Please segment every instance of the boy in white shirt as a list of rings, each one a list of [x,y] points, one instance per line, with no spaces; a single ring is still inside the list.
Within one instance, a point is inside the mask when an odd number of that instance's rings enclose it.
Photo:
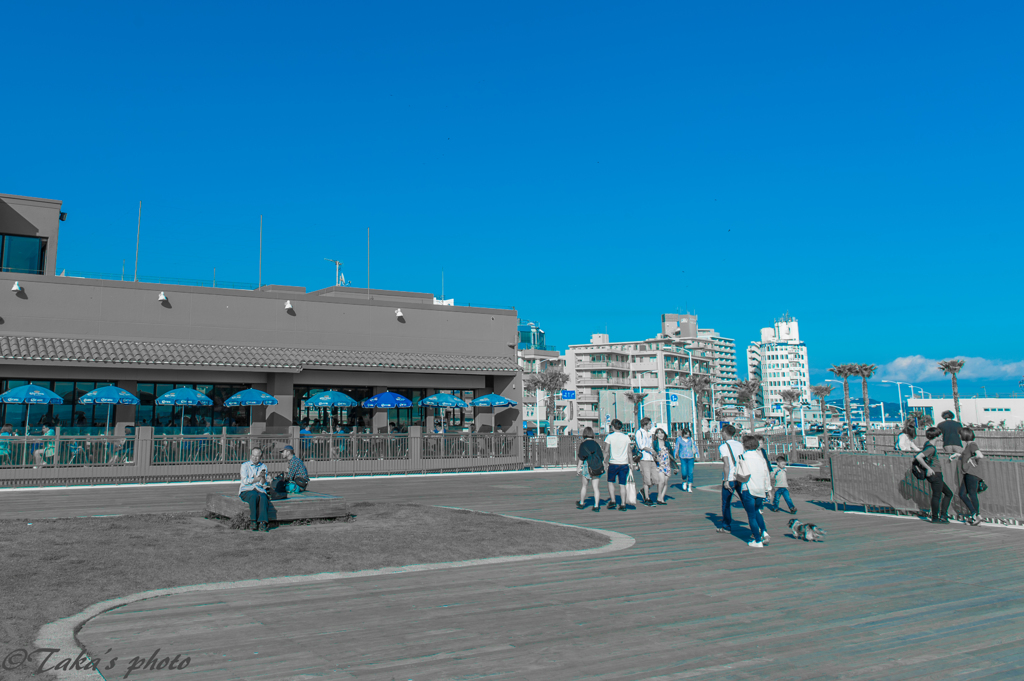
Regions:
[[[732,533],[732,517],[731,506],[733,494],[740,495],[740,483],[735,480],[735,463],[744,451],[743,445],[735,439],[736,429],[730,424],[722,428],[723,443],[719,446],[719,454],[723,464],[722,501],[722,526],[716,530],[722,533]]]
[[[616,419],[610,423],[612,431],[604,440],[609,446],[607,482],[609,494],[607,509],[612,510],[617,508],[621,511],[627,511],[626,498],[626,484],[630,468],[634,467],[631,463],[630,456],[631,442],[630,437],[621,432],[623,425],[620,420]],[[619,486],[620,501],[616,504],[615,483]]]
[[[649,496],[649,487],[652,481],[656,479],[656,467],[653,446],[653,439],[651,433],[653,429],[652,421],[649,417],[645,417],[641,420],[640,429],[635,432],[636,447],[642,452],[642,458],[639,465],[643,476],[643,489],[637,492],[645,505],[653,506]]]

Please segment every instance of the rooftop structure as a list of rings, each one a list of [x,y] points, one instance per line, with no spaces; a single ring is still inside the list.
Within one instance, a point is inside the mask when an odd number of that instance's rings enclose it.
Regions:
[[[215,399],[213,406],[190,411],[189,419],[219,425],[244,418],[247,412],[224,407],[222,399],[237,389],[254,386],[277,397],[278,405],[253,409],[257,429],[285,428],[316,415],[303,402],[324,389],[341,389],[358,400],[389,389],[416,401],[436,392],[450,392],[467,399],[493,391],[520,402],[522,389],[515,349],[517,334],[515,310],[435,305],[433,294],[333,287],[310,292],[296,286],[266,285],[254,290],[104,280],[54,275],[61,202],[0,194],[0,240],[3,244],[0,291],[4,297],[0,330],[0,391],[32,381],[66,396],[64,405],[32,408],[30,426],[95,424],[93,408],[75,404],[80,393],[102,384],[115,384],[141,397],[141,405],[116,407],[116,426],[137,425],[164,427],[183,418],[183,409],[154,405],[154,396],[176,386],[192,386]],[[415,407],[388,411],[351,408],[341,415],[345,424],[380,432],[391,422],[404,428],[442,415]],[[444,413],[453,429],[501,426],[507,432],[520,426],[519,409],[502,409],[475,421],[472,409]],[[20,405],[4,405],[0,420],[23,429],[26,410]]]

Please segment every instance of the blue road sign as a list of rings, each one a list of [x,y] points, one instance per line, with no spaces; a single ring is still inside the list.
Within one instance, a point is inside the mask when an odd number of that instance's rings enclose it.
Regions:
[[[576,392],[573,390],[561,390],[561,400],[576,400]]]
[[[674,403],[678,402],[678,395],[676,394],[670,394],[670,402]]]

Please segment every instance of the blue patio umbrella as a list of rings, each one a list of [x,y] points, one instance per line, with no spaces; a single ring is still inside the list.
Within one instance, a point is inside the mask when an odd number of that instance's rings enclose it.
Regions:
[[[424,407],[457,408],[466,408],[470,405],[463,400],[450,394],[442,393],[438,393],[419,400],[419,406]]]
[[[496,394],[493,393],[476,398],[470,402],[475,407],[498,407],[517,406],[518,402]]]
[[[115,386],[106,386],[87,392],[78,399],[78,404],[104,404],[108,405],[108,410],[106,427],[106,431],[109,432],[109,422],[113,404],[119,404],[136,405],[140,402],[139,398],[126,390]]]
[[[238,392],[224,401],[224,406],[230,407],[245,406],[250,407],[250,430],[252,423],[252,406],[278,405],[279,401],[271,395],[257,389],[250,388]]]
[[[356,400],[344,393],[337,391],[326,391],[317,394],[312,398],[306,401],[306,406],[311,406],[316,408],[353,407],[359,405]],[[333,414],[330,419],[330,432],[333,437]]]
[[[9,404],[26,404],[25,435],[27,441],[29,426],[29,413],[32,404],[63,404],[63,398],[48,389],[28,384],[8,391],[0,395],[0,401]]]
[[[493,425],[493,408],[500,407],[516,406],[518,402],[494,393],[485,395],[481,396],[471,401],[471,405],[475,407],[490,407],[492,410],[492,427]]]
[[[414,406],[412,401],[396,393],[390,392],[385,392],[373,396],[365,400],[360,404],[366,408],[383,409],[398,408],[406,408]]]
[[[183,433],[184,421],[184,407],[197,405],[208,406],[213,404],[212,399],[201,393],[193,389],[187,388],[177,388],[163,394],[155,399],[155,404],[163,406],[182,406],[183,410],[181,422],[181,433]]]

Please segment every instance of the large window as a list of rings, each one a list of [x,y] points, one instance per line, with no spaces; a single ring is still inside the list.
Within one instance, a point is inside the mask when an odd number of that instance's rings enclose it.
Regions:
[[[223,403],[229,397],[240,391],[252,387],[246,384],[212,384],[144,383],[139,382],[137,387],[140,403],[136,411],[136,424],[157,427],[248,427],[249,407],[225,407]],[[211,398],[214,403],[209,406],[163,406],[155,404],[156,397],[176,388],[191,388]],[[182,417],[186,421],[182,425]]]
[[[6,272],[30,274],[43,274],[45,267],[46,248],[47,240],[42,238],[7,235],[0,235],[0,270]]]

